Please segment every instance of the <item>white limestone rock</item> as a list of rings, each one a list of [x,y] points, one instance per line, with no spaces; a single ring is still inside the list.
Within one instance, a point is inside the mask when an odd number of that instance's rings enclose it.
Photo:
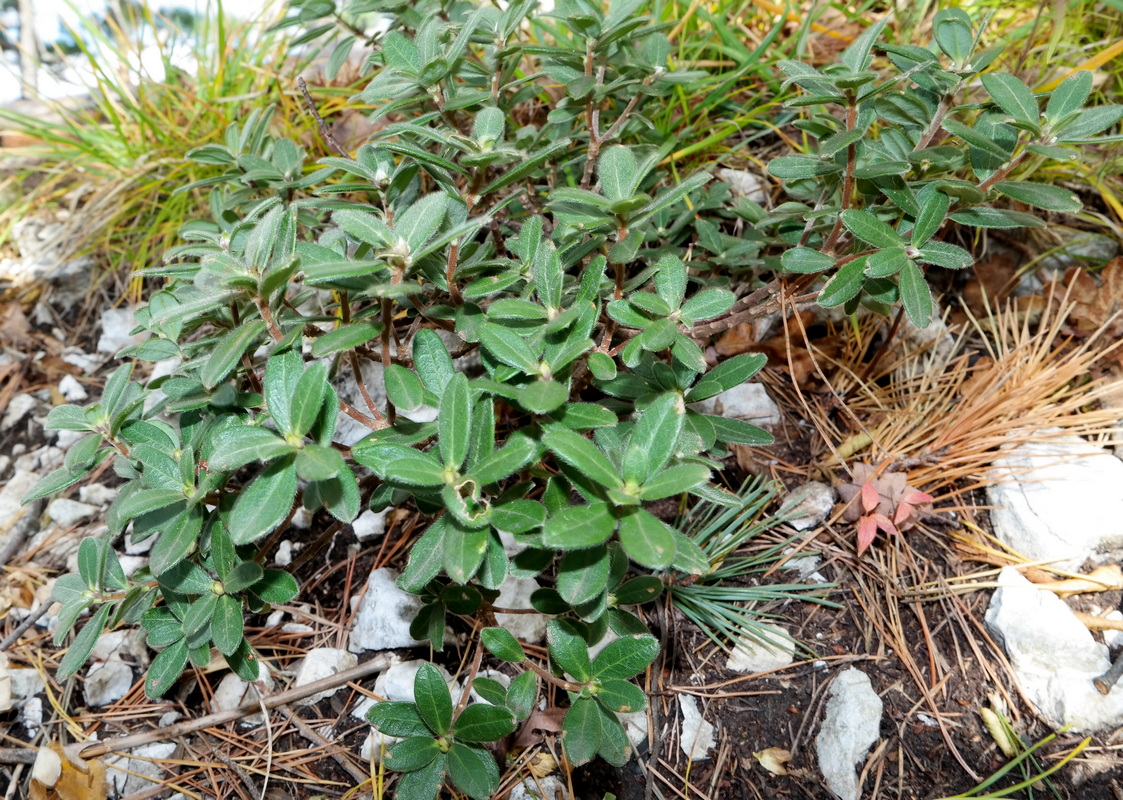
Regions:
[[[106,775],[108,785],[111,795],[118,797],[126,797],[150,789],[165,777],[165,771],[159,762],[172,758],[178,746],[172,742],[158,742],[139,747],[127,752],[132,757],[110,756],[105,759],[108,767]]]
[[[409,634],[410,625],[421,607],[420,598],[398,588],[395,582],[398,576],[397,572],[388,568],[373,570],[368,579],[366,591],[360,603],[349,638],[348,650],[353,653],[359,653],[369,650],[381,650],[413,647],[423,644]]]
[[[118,488],[113,488],[100,484],[92,484],[79,487],[79,497],[82,502],[91,505],[101,507],[107,506],[116,499],[118,492]]]
[[[873,688],[869,676],[857,669],[852,667],[840,672],[831,685],[824,719],[816,743],[819,767],[831,792],[841,800],[857,800],[860,793],[860,783],[855,767],[878,739],[883,707],[882,701]]]
[[[715,396],[691,405],[692,408],[702,413],[742,419],[752,424],[760,426],[772,426],[780,423],[781,417],[779,408],[769,395],[761,383],[745,383],[729,389]]]
[[[59,392],[68,403],[79,403],[89,398],[88,394],[80,382],[73,375],[65,375],[60,381],[58,385]]]
[[[508,796],[510,800],[569,800],[570,796],[566,784],[558,775],[552,774],[538,779],[528,778],[513,788]]]
[[[693,761],[701,761],[706,760],[710,757],[708,753],[715,746],[714,725],[704,719],[698,707],[697,699],[693,695],[679,694],[678,701],[683,718],[682,720],[679,741],[682,752]]]
[[[97,352],[109,355],[114,355],[121,350],[143,340],[139,335],[135,338],[129,332],[136,327],[137,323],[134,311],[130,307],[106,309],[102,313],[102,333],[97,343]]]
[[[995,591],[985,617],[987,627],[1004,648],[1022,690],[1044,718],[1054,727],[1071,726],[1075,731],[1090,732],[1113,729],[1123,724],[1123,686],[1118,685],[1106,696],[1100,694],[1091,681],[1110,668],[1109,652],[1074,615],[1068,605],[1053,593],[1036,587],[1011,567],[1004,567],[999,574],[1000,588]]]
[[[14,395],[9,401],[3,417],[0,421],[0,431],[7,431],[14,427],[39,406],[39,402],[33,395],[22,393]]]
[[[300,687],[327,678],[340,672],[354,667],[358,664],[357,656],[346,651],[334,648],[314,648],[307,653],[298,667],[294,681],[294,687]],[[312,705],[334,694],[340,687],[317,693],[295,703],[299,705]]]
[[[47,513],[53,521],[64,528],[68,528],[89,520],[99,513],[100,509],[96,506],[66,498],[56,498],[49,503]]]
[[[761,641],[746,641],[738,644],[734,647],[726,661],[726,669],[741,674],[752,674],[782,668],[792,663],[794,659],[796,643],[783,628],[767,623],[760,623],[761,633]]]
[[[792,490],[784,501],[778,515],[786,518],[786,524],[798,531],[809,530],[821,524],[831,513],[837,498],[834,488],[822,482],[811,481]]]
[[[996,507],[990,515],[998,539],[1031,561],[1048,561],[1060,569],[1077,570],[1088,558],[1098,564],[1119,561],[1123,554],[1123,464],[1109,452],[1076,436],[1055,437],[1024,444],[1010,449],[994,462],[995,484],[987,488],[988,503]]]
[[[89,706],[98,707],[110,705],[124,697],[132,688],[134,682],[132,668],[120,660],[114,659],[109,661],[95,663],[89,668],[83,685],[86,701]]]
[[[368,509],[363,512],[351,523],[353,531],[357,539],[361,542],[383,535],[385,531],[385,523],[389,508],[377,513]]]
[[[545,640],[547,619],[543,614],[515,614],[495,613],[496,624],[506,629],[516,638],[529,643],[539,643]],[[518,578],[508,574],[500,588],[500,594],[495,603],[499,607],[514,609],[533,609],[529,598],[540,587],[533,578]]]
[[[216,713],[237,708],[248,702],[259,700],[262,696],[256,685],[246,682],[234,673],[227,673],[220,682],[214,693],[211,703],[211,710]],[[264,663],[259,662],[259,680],[267,691],[271,691],[274,686],[273,679]],[[241,722],[246,725],[261,725],[264,721],[264,716],[260,713],[245,716]]]

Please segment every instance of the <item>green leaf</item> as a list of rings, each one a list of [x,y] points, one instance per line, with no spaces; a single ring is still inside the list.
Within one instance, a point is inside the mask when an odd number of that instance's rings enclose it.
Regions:
[[[1123,118],[1123,105],[1106,105],[1085,109],[1072,115],[1062,123],[1057,125],[1054,132],[1058,140],[1062,142],[1068,142],[1079,141],[1097,135],[1118,122]]]
[[[148,669],[145,680],[145,693],[150,698],[158,698],[168,691],[183,672],[186,667],[188,658],[188,647],[186,641],[181,638],[166,648],[154,658]]]
[[[381,331],[381,324],[370,322],[359,322],[343,326],[325,333],[315,339],[312,345],[312,357],[319,358],[340,351],[353,349],[367,343],[379,335]]]
[[[206,630],[211,624],[214,618],[219,597],[212,593],[206,593],[191,603],[183,619],[183,628],[185,635],[189,638],[202,631]]]
[[[510,709],[500,706],[476,703],[467,706],[461,713],[452,728],[453,735],[459,740],[471,742],[483,742],[501,739],[515,730],[515,719]]]
[[[528,411],[534,414],[545,414],[555,410],[568,399],[569,393],[565,385],[553,380],[539,380],[531,383],[519,391],[518,400],[519,404]]]
[[[225,655],[232,655],[240,646],[244,632],[242,606],[241,602],[227,593],[218,599],[211,622],[211,637],[216,647]]]
[[[637,508],[619,519],[619,533],[620,543],[629,557],[638,564],[654,569],[661,569],[670,565],[675,553],[675,543],[673,535],[668,526],[646,510]]]
[[[299,593],[299,586],[294,577],[290,574],[282,570],[266,569],[262,578],[252,586],[252,592],[266,602],[273,604],[285,604],[291,602]]]
[[[370,708],[366,716],[368,722],[386,735],[405,738],[417,736],[422,737],[431,737],[433,732],[421,717],[415,704],[406,702],[378,702]]]
[[[633,605],[646,603],[659,597],[663,590],[663,583],[660,578],[650,575],[635,577],[628,581],[615,591],[615,598],[617,605]]]
[[[974,35],[969,24],[957,16],[953,16],[954,12],[962,13],[957,9],[938,12],[934,20],[933,33],[939,48],[958,65],[965,64],[974,47]]]
[[[909,261],[901,271],[899,279],[900,296],[906,312],[915,326],[919,328],[925,328],[931,320],[933,309],[933,301],[930,289],[919,267],[913,261]]]
[[[443,395],[445,387],[451,382],[456,373],[452,360],[443,342],[435,331],[424,327],[414,336],[412,351],[415,368],[424,387],[439,398]]]
[[[411,253],[419,251],[437,230],[444,219],[448,208],[448,196],[439,192],[420,198],[407,209],[400,211],[394,220],[393,230],[405,240]]]
[[[597,165],[597,173],[602,191],[606,198],[613,203],[632,198],[637,181],[637,163],[634,155],[629,148],[620,145],[607,148],[602,154]]]
[[[472,530],[461,530],[453,526],[445,537],[443,563],[445,571],[452,580],[462,584],[467,582],[478,570],[487,549],[487,528]]]
[[[563,743],[566,755],[572,764],[578,766],[591,760],[599,753],[603,737],[602,716],[595,700],[584,696],[574,701],[563,721]]]
[[[532,712],[538,696],[537,676],[532,672],[528,670],[514,679],[508,688],[505,703],[519,720],[526,719]]]
[[[79,633],[63,658],[56,674],[60,680],[65,679],[76,673],[88,658],[101,634],[104,629],[111,610],[111,603],[102,605],[94,614]]]
[[[411,411],[416,409],[424,404],[424,386],[416,373],[399,365],[392,364],[384,371],[384,377],[386,392],[391,402],[400,410]]]
[[[226,472],[233,471],[253,461],[267,461],[293,451],[293,447],[280,438],[274,431],[254,426],[233,425],[220,428],[208,439],[204,457],[211,471]]]
[[[617,679],[607,679],[602,681],[600,689],[596,695],[596,699],[608,710],[615,713],[631,713],[642,710],[646,707],[646,696],[640,688],[626,681]]]
[[[681,307],[680,315],[687,325],[692,325],[696,322],[715,318],[724,314],[731,309],[737,299],[731,291],[724,289],[711,289],[697,293]]]
[[[434,521],[411,548],[408,562],[397,582],[402,589],[419,594],[438,573],[444,564],[444,551],[446,537],[459,535],[458,531],[449,529],[449,524],[445,516]]]
[[[472,684],[474,691],[487,702],[493,705],[504,705],[506,700],[506,688],[496,680],[488,678],[476,678]]]
[[[515,534],[528,532],[542,525],[545,521],[547,512],[541,503],[530,500],[516,500],[493,506],[491,520],[493,526],[496,530]]]
[[[542,541],[544,545],[561,549],[576,549],[592,547],[602,543],[611,535],[616,526],[610,507],[605,503],[597,503],[589,505],[571,506],[550,518],[542,528]]]
[[[394,69],[415,75],[421,70],[421,61],[417,46],[409,39],[397,30],[388,33],[382,38],[381,49],[385,65]]]
[[[1025,227],[1044,227],[1045,223],[1037,217],[1024,213],[1002,209],[983,207],[974,207],[950,213],[950,218],[955,221],[972,227],[1005,229]]]
[[[916,218],[910,240],[913,247],[922,247],[939,229],[945,220],[950,204],[949,198],[943,193],[934,189],[930,191],[926,189],[921,191],[918,198],[920,213]]]
[[[684,422],[685,408],[679,395],[670,393],[662,396],[650,403],[634,426],[623,461],[623,477],[627,483],[641,484],[664,467],[672,455]]]
[[[443,783],[444,773],[448,763],[448,754],[442,753],[427,765],[417,770],[406,772],[399,781],[395,791],[397,796],[419,800],[435,800]]]
[[[187,508],[171,518],[150,551],[149,558],[149,567],[154,575],[159,577],[167,570],[182,562],[195,546],[202,528],[202,515],[196,508]]]
[[[440,402],[438,422],[438,443],[445,466],[456,470],[463,464],[467,455],[471,430],[471,399],[467,378],[461,373],[457,373],[449,384]]]
[[[793,155],[791,156],[781,156],[770,161],[767,168],[768,173],[774,177],[784,180],[793,180],[814,178],[820,176],[842,172],[842,168],[832,160],[822,160],[815,156]]]
[[[591,352],[586,358],[586,362],[590,371],[597,380],[610,380],[616,377],[617,371],[615,362],[611,357],[604,353],[600,352]]]
[[[298,436],[303,436],[311,430],[318,416],[328,389],[328,366],[322,362],[315,362],[304,371],[297,382],[291,401],[291,416],[289,432]]]
[[[693,463],[686,463],[671,467],[658,473],[644,482],[639,491],[639,497],[645,501],[651,501],[680,494],[708,481],[710,476],[710,469],[703,464]]]
[[[492,323],[486,323],[479,328],[480,342],[490,355],[500,362],[529,374],[539,374],[540,366],[534,354],[522,338],[512,330]]]
[[[976,130],[955,119],[945,119],[942,123],[942,127],[947,131],[963,140],[972,146],[995,158],[1000,162],[1004,162],[1009,159],[1010,153],[1000,144]]]
[[[212,390],[227,377],[240,361],[243,354],[253,346],[265,330],[265,323],[259,319],[252,319],[244,323],[232,332],[220,338],[200,372],[199,377],[205,387]]]
[[[868,262],[868,257],[861,257],[853,260],[841,267],[835,275],[831,278],[820,292],[817,301],[822,307],[834,307],[844,304],[859,294],[865,281],[864,270]]]
[[[248,544],[271,532],[287,518],[293,504],[297,489],[297,474],[291,459],[283,459],[272,464],[241,491],[232,509],[229,524],[232,541],[237,545]]]
[[[452,722],[453,707],[450,691],[444,679],[437,668],[431,664],[426,663],[421,666],[415,676],[414,683],[414,693],[417,710],[421,718],[436,734],[443,736],[449,732]]]
[[[103,554],[107,545],[103,539],[87,538],[81,541],[77,555],[77,563],[80,575],[88,588],[92,591],[100,591],[102,574]]]
[[[365,446],[361,443],[355,446],[352,451],[353,458],[360,464],[370,468],[381,477],[395,484],[411,486],[439,486],[445,484],[445,470],[433,456],[406,446],[376,443]]]
[[[920,248],[916,260],[951,269],[961,269],[973,265],[974,260],[970,253],[958,246],[942,242],[929,241],[924,247]]]
[[[503,447],[490,453],[483,458],[471,469],[469,476],[475,480],[482,486],[497,482],[506,478],[537,460],[541,451],[539,444],[528,436],[517,433],[511,435]]]
[[[441,752],[438,742],[434,738],[413,737],[404,740],[393,746],[386,755],[385,763],[390,769],[407,772],[411,772],[424,768],[434,761]]]
[[[590,403],[568,403],[550,415],[560,424],[572,430],[585,430],[603,427],[614,427],[618,422],[617,416],[608,409],[603,406]]]
[[[75,405],[60,405],[51,409],[47,416],[45,427],[48,430],[90,431],[92,427],[86,418],[85,409]]]
[[[273,356],[267,362],[263,384],[264,397],[269,414],[280,431],[287,432],[293,430],[292,417],[292,399],[296,391],[296,387],[304,373],[304,364],[300,353],[290,350]]]
[[[781,264],[785,270],[795,273],[806,274],[814,274],[832,268],[837,261],[834,257],[806,247],[795,247],[785,251],[781,257]]]
[[[324,481],[334,478],[342,473],[347,468],[341,453],[335,448],[309,444],[298,452],[295,461],[295,468],[298,475],[301,479],[309,481]]]
[[[1080,211],[1083,205],[1078,196],[1063,187],[1050,184],[1026,182],[998,182],[992,187],[1002,194],[1029,205],[1043,209],[1073,213]]]
[[[848,209],[839,213],[845,227],[856,237],[878,248],[886,248],[904,245],[903,241],[894,229],[867,211],[856,209]]]
[[[1016,120],[1037,127],[1040,120],[1040,112],[1036,98],[1031,90],[1018,78],[1010,73],[1000,72],[992,72],[980,76],[985,89],[995,102],[1008,114]]]
[[[224,590],[229,594],[237,593],[257,584],[265,575],[265,571],[258,563],[251,561],[244,561],[236,565],[228,572],[223,580]],[[282,600],[281,602],[288,602],[288,600]]]
[[[1050,123],[1054,125],[1069,115],[1081,109],[1089,96],[1093,85],[1093,77],[1091,72],[1087,70],[1080,70],[1066,78],[1052,93],[1048,101],[1045,114]]]
[[[556,586],[558,592],[566,602],[573,606],[578,606],[591,600],[604,592],[608,581],[610,563],[607,548],[602,545],[565,553],[558,570]]]
[[[768,360],[764,354],[742,354],[721,363],[704,375],[685,397],[686,402],[693,403],[707,399],[744,383],[761,369]]]
[[[453,744],[447,755],[448,772],[452,782],[456,787],[474,800],[488,800],[499,788],[500,775],[493,756],[486,749],[465,745],[458,742]]]
[[[502,660],[515,663],[520,663],[525,660],[525,653],[521,645],[515,637],[504,628],[498,627],[484,628],[480,633],[482,643],[486,649],[496,657]]]
[[[715,416],[705,415],[705,419],[713,426],[716,436],[720,440],[728,443],[759,447],[769,445],[774,442],[773,436],[766,431],[756,426],[741,420]]]
[[[621,638],[609,643],[592,662],[592,676],[598,679],[629,679],[643,672],[655,659],[659,651],[658,641],[652,635],[636,635]]]
[[[584,437],[570,431],[555,428],[544,435],[542,441],[561,461],[577,469],[590,479],[604,486],[616,488],[622,485],[621,478],[611,463],[595,444]]]
[[[581,683],[587,683],[592,677],[592,664],[589,657],[587,644],[568,621],[554,619],[547,624],[547,639],[550,655],[559,666]]]
[[[892,276],[900,272],[909,261],[904,247],[894,247],[878,251],[870,255],[867,261],[866,276],[873,278],[880,278]]]

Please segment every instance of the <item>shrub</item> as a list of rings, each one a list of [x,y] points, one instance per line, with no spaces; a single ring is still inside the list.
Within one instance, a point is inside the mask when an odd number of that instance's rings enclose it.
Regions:
[[[359,152],[322,158],[320,170],[304,175],[300,149],[267,136],[258,118],[192,155],[227,169],[213,178],[212,221],[189,224],[167,267],[147,272],[168,280],[139,316],[151,339],[121,354],[144,360],[182,358],[175,374],[141,387],[124,365],[109,379],[101,402],[86,409],[62,405],[50,414],[51,427],[89,432],[31,497],[72,486],[109,456],[126,483],[108,514],[109,536],[156,537],[148,569],[126,580],[106,539],[82,542],[79,573],[58,580],[59,639],[88,608],[94,611],[61,665],[63,675],[78,669],[103,627],[141,622],[158,654],[145,681],[149,695],[165,693],[189,663],[206,664],[213,645],[246,680],[258,677],[242,619],[299,593],[292,575],[260,566],[298,504],[347,524],[364,509],[412,504],[432,521],[414,545],[399,585],[425,599],[412,632],[442,648],[447,614],[475,617],[481,630],[477,650],[525,667],[508,689],[479,678],[473,684],[491,706],[455,705],[435,668],[418,671],[416,704],[378,703],[370,721],[403,741],[389,753],[412,797],[434,796],[446,775],[472,798],[495,791],[500,774],[482,743],[508,735],[535,705],[539,680],[570,692],[563,740],[570,762],[627,760],[627,740],[615,713],[644,707],[644,694],[628,680],[650,666],[659,647],[630,606],[656,598],[666,584],[715,574],[727,551],[699,544],[647,508],[650,501],[686,495],[740,509],[742,500],[711,482],[730,444],[766,446],[772,437],[748,423],[698,411],[696,405],[746,381],[764,365],[763,356],[743,354],[710,368],[700,346],[714,332],[773,307],[781,286],[800,291],[826,272],[818,303],[887,310],[898,301],[920,326],[935,313],[922,265],[966,268],[971,254],[938,238],[947,226],[1006,227],[1040,223],[1036,217],[991,203],[999,195],[1045,209],[1075,210],[1072,193],[1022,179],[1043,159],[1063,157],[1120,119],[1119,107],[1083,109],[1091,77],[1079,72],[1060,85],[1039,114],[1039,98],[1009,73],[983,74],[987,98],[964,104],[964,95],[995,53],[975,53],[980,34],[959,11],[940,12],[935,23],[936,50],[886,44],[888,78],[871,69],[875,25],[823,72],[793,61],[779,67],[810,95],[789,103],[810,110],[796,125],[819,142],[812,152],[778,157],[768,166],[794,199],[767,211],[699,172],[677,181],[660,166],[667,148],[642,115],[678,86],[706,86],[706,75],[669,69],[664,26],[643,16],[641,2],[615,2],[608,11],[581,0],[562,0],[549,23],[528,21],[529,1],[498,10],[466,4],[387,7],[396,15],[367,64],[376,73],[361,96],[391,119]],[[538,665],[494,619],[492,602],[507,575],[544,578],[533,605],[550,616],[547,664]],[[297,23],[362,21],[319,0],[295,3]],[[341,368],[375,387],[359,409],[342,400],[332,379]],[[370,429],[354,444],[336,439],[340,412]],[[611,630],[620,637],[592,659],[587,651]],[[508,557],[505,536],[523,549]],[[478,368],[456,363],[475,352]]]

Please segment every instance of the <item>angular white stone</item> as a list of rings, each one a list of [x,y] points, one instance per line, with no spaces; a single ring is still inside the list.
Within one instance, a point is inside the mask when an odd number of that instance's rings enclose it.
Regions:
[[[368,578],[366,590],[359,606],[349,638],[348,650],[354,654],[369,650],[380,650],[418,646],[423,643],[410,636],[409,627],[421,606],[419,598],[398,588],[395,583],[398,573],[388,568],[381,568],[373,571]]]
[[[759,623],[762,630],[760,642],[746,641],[735,646],[726,661],[726,668],[733,672],[744,674],[763,672],[784,667],[792,663],[795,651],[795,642],[783,628],[766,623]]]
[[[314,648],[308,652],[301,662],[294,680],[294,687],[300,687],[331,676],[357,665],[357,656],[346,651],[334,648]],[[333,694],[341,687],[317,693],[295,703],[299,705],[312,705]]]
[[[1109,452],[1077,437],[1066,436],[1028,443],[1010,449],[994,462],[994,474],[998,481],[987,489],[988,503],[997,508],[991,512],[991,521],[999,539],[1029,560],[1050,562],[1063,570],[1077,570],[1089,557],[1096,563],[1117,562],[1123,552],[1123,463]]]
[[[50,502],[47,509],[48,514],[52,520],[62,527],[71,527],[92,518],[100,512],[99,507],[66,498],[57,498]]]
[[[1019,685],[1041,715],[1054,727],[1069,726],[1078,731],[1092,732],[1123,726],[1123,686],[1118,685],[1106,696],[1100,694],[1091,682],[1110,667],[1109,652],[1074,615],[1066,603],[1050,591],[1038,589],[1011,567],[1001,569],[999,577],[1000,588],[995,591],[985,617],[987,627],[1004,648]]]
[[[79,488],[79,497],[82,502],[92,505],[102,507],[106,506],[116,499],[118,493],[118,489],[105,486],[101,484],[92,484]]]
[[[532,644],[544,641],[546,633],[547,619],[543,614],[513,614],[495,613],[497,625],[506,629],[516,638]],[[500,586],[500,594],[495,603],[499,607],[515,609],[533,609],[529,598],[540,587],[533,578],[519,578],[509,575]]]
[[[731,185],[732,194],[736,197],[742,197],[757,203],[763,203],[767,200],[769,184],[760,176],[755,173],[744,170],[738,170],[727,168],[718,169],[718,175],[721,180]]]
[[[130,307],[105,309],[102,313],[102,332],[97,344],[97,352],[112,355],[140,340],[139,336],[134,338],[129,332],[137,325],[135,313]]]
[[[714,732],[714,726],[703,718],[699,710],[697,700],[693,695],[679,694],[678,701],[683,718],[682,721],[679,742],[682,752],[693,761],[703,761],[709,758],[708,751],[715,745]]]
[[[824,721],[816,740],[816,746],[820,769],[830,790],[841,800],[858,800],[860,785],[855,766],[878,739],[883,702],[873,689],[869,676],[857,669],[852,667],[840,672],[831,684]]]
[[[98,707],[109,705],[124,697],[131,689],[134,683],[132,667],[115,659],[105,662],[94,663],[89,669],[83,685],[86,701],[89,706]]]
[[[223,677],[215,691],[211,703],[212,711],[217,712],[235,709],[247,702],[259,699],[261,695],[255,684],[248,683],[232,672]],[[267,691],[272,690],[274,683],[264,663],[259,662],[259,678]],[[260,725],[265,721],[261,712],[244,717],[241,722],[248,725]]]
[[[377,513],[368,509],[358,516],[352,523],[352,528],[358,541],[364,541],[385,534],[385,522],[389,509]]]
[[[158,742],[139,747],[128,752],[132,757],[111,756],[105,759],[108,767],[106,776],[111,793],[123,798],[151,788],[168,774],[159,762],[172,758],[178,745],[171,742]]]
[[[46,747],[41,747],[38,752],[31,773],[31,778],[48,787],[53,787],[61,777],[62,766],[61,757],[54,751]]]
[[[414,702],[414,679],[421,666],[430,662],[423,659],[416,659],[392,665],[376,679],[373,692],[389,701]],[[456,684],[452,677],[444,667],[437,665],[438,670],[449,685],[451,693],[456,694]],[[459,697],[453,698],[458,701]]]
[[[58,387],[60,393],[64,399],[71,403],[76,403],[88,399],[88,394],[80,382],[73,375],[66,375],[60,381]]]
[[[817,481],[812,481],[795,488],[785,499],[779,511],[779,515],[787,517],[786,524],[798,531],[804,531],[818,526],[830,515],[836,501],[836,493],[832,486]]]
[[[539,779],[528,778],[513,788],[508,796],[510,800],[569,800],[570,797],[566,783],[556,775],[552,774]]]
[[[385,735],[376,729],[372,728],[367,738],[363,743],[360,749],[360,758],[369,763],[374,764],[380,763],[385,752],[389,751],[394,745],[401,741],[399,738]]]

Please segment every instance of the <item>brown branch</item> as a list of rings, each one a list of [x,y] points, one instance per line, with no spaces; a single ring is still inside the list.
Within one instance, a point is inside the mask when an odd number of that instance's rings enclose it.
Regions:
[[[382,653],[371,660],[352,668],[312,683],[268,695],[259,700],[252,700],[232,709],[181,722],[155,730],[96,742],[79,742],[65,747],[69,757],[88,760],[108,754],[174,738],[227,723],[266,710],[271,710],[311,696],[320,692],[337,688],[351,681],[357,681],[384,670],[390,665],[390,658]]]
[[[322,138],[338,155],[349,159],[351,155],[338,143],[326,122],[319,113],[314,103],[303,77],[297,77],[297,84],[303,95],[308,110],[316,121]]]

